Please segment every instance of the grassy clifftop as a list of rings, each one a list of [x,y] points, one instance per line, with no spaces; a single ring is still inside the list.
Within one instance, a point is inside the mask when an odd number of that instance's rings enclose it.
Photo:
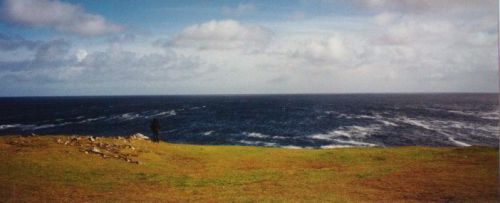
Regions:
[[[498,149],[482,147],[456,148],[403,147],[389,148],[379,148],[311,149],[290,149],[232,146],[200,146],[162,143],[158,144],[143,140],[108,138],[93,140],[87,137],[49,136],[26,137],[6,136],[0,138],[0,201],[139,201],[300,201],[323,201],[344,202],[375,201],[496,201],[498,197]]]

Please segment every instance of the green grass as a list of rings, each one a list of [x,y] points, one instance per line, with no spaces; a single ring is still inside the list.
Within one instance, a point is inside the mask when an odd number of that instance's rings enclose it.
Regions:
[[[68,139],[62,136],[21,137],[16,136],[0,136],[0,201],[5,202],[34,201],[119,201],[151,201],[266,202],[310,202],[327,201],[331,202],[392,201],[467,201],[494,202],[498,196],[498,149],[483,147],[456,148],[450,147],[436,147],[353,148],[339,149],[290,149],[237,146],[202,146],[161,143],[157,144],[148,141],[134,140],[129,144],[121,140],[110,138],[100,138],[99,142],[133,146],[136,150],[122,149],[120,153],[138,155],[130,156],[140,164],[129,163],[123,160],[111,158],[106,159],[96,154],[85,154],[76,146],[67,146],[56,142],[57,138]],[[87,140],[81,144],[90,144]]]

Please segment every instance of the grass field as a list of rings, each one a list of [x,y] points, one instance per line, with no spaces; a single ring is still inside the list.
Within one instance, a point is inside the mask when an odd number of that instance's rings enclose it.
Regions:
[[[498,149],[483,147],[456,148],[444,147],[345,148],[339,149],[291,149],[237,146],[202,146],[164,143],[156,144],[148,141],[111,138],[99,138],[93,141],[86,137],[50,136],[23,137],[17,136],[2,136],[0,140],[0,202],[12,202],[27,201],[31,202],[88,201],[120,202],[139,201],[166,201],[179,202],[192,201],[215,202],[316,202],[405,201],[409,202],[426,201],[443,202],[447,201],[490,202],[498,201]]]

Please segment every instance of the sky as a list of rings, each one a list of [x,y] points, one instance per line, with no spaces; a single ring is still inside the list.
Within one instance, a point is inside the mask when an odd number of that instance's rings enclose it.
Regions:
[[[243,1],[89,0],[85,1],[67,0],[0,0],[0,96],[126,95],[228,94],[351,93],[472,92],[498,92],[498,2],[494,0],[301,0]]]

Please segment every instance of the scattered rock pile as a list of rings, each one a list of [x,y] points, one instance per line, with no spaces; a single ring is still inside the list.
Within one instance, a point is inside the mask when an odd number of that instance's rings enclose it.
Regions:
[[[101,141],[99,140],[103,140],[97,137],[89,136],[72,136],[68,138],[57,138],[56,143],[65,145],[70,146],[75,146],[80,148],[80,151],[86,154],[93,154],[98,155],[105,159],[110,158],[122,160],[127,162],[137,164],[141,164],[137,159],[140,152],[144,151],[131,145],[130,142],[131,139],[138,140],[143,140],[150,139],[145,136],[139,133],[133,135],[128,138],[119,137],[113,138],[119,140],[123,140],[124,144],[116,144],[116,142],[112,143]]]

